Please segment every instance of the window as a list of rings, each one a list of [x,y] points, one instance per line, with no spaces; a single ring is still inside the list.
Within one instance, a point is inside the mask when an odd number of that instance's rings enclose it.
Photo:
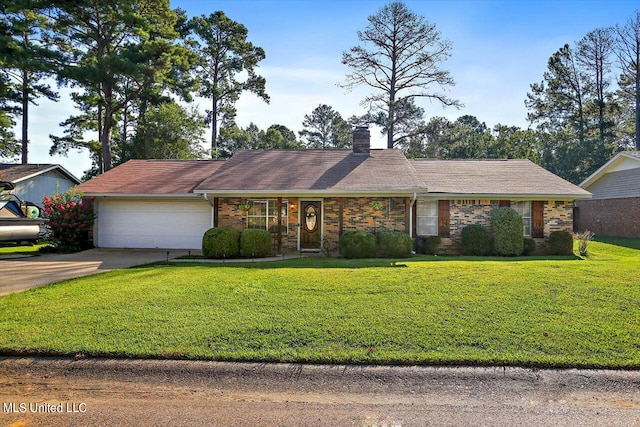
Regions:
[[[511,208],[515,210],[523,219],[524,232],[523,232],[525,236],[531,236],[531,201],[512,201],[511,204]]]
[[[438,201],[434,200],[418,200],[416,203],[416,231],[418,235],[429,236],[433,236],[438,235]]]
[[[276,199],[270,199],[266,200],[251,200],[252,206],[247,212],[247,228],[252,229],[264,229],[273,233],[277,233],[278,217],[278,212],[277,208],[278,204]],[[288,234],[288,200],[282,199],[282,205],[281,216],[282,234]]]

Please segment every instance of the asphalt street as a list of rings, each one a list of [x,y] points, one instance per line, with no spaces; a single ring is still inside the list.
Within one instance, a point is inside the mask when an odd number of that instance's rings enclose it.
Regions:
[[[516,368],[337,366],[286,364],[263,364],[185,361],[38,358],[0,358],[0,425],[9,426],[344,426],[640,426],[640,371],[542,370]]]

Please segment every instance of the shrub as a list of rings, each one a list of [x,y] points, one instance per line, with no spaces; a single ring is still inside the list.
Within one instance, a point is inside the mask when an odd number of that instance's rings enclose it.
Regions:
[[[271,235],[267,230],[257,229],[246,229],[241,233],[240,240],[240,251],[242,256],[247,257],[267,257],[271,252]]]
[[[593,238],[595,234],[588,230],[586,230],[581,233],[577,234],[576,237],[579,242],[579,252],[580,256],[586,257],[589,255],[588,248],[589,241]]]
[[[506,207],[500,207],[495,209],[491,213],[491,229],[493,240],[493,249],[497,255],[504,256],[519,256],[523,251],[523,221],[520,215],[513,209]]]
[[[549,254],[554,255],[573,255],[573,238],[572,234],[566,231],[554,231],[549,234],[548,249]]]
[[[386,258],[403,258],[410,257],[412,252],[413,244],[411,237],[406,233],[390,231],[380,232],[378,236],[378,248],[380,256]]]
[[[340,251],[343,257],[348,258],[372,258],[376,256],[376,238],[374,234],[363,231],[347,231],[342,234],[339,244],[340,246]]]
[[[93,226],[95,217],[93,209],[93,198],[84,198],[82,193],[77,192],[75,188],[73,188],[64,193],[55,193],[50,196],[45,196],[43,200],[44,211],[49,220],[47,224],[53,234],[52,241],[56,247],[56,251],[67,252],[73,252],[91,248],[89,233]]]
[[[483,256],[488,253],[489,245],[488,231],[484,226],[477,224],[473,225],[469,225],[464,227],[461,232],[461,239],[462,253],[465,255],[474,255]]]
[[[203,256],[210,258],[234,258],[240,256],[240,231],[230,227],[218,227],[216,228],[212,228],[206,231],[202,240],[202,248]]]
[[[536,242],[534,239],[530,238],[524,238],[523,243],[523,252],[522,254],[526,256],[530,255],[534,253],[537,247]]]
[[[418,236],[415,243],[416,249],[416,253],[430,255],[435,255],[441,242],[441,238],[438,236]]]

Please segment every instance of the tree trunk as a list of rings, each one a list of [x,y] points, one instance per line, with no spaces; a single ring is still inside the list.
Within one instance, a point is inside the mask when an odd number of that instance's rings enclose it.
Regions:
[[[106,172],[112,169],[112,158],[111,154],[110,143],[112,131],[112,126],[113,122],[112,118],[113,114],[108,108],[105,108],[105,113],[103,127],[100,137],[101,148],[103,159],[103,172]]]
[[[113,122],[113,118],[114,112],[112,103],[113,99],[112,95],[114,91],[109,83],[102,83],[104,104],[104,114],[101,132],[99,136],[100,140],[102,154],[104,167],[102,172],[106,172],[112,169],[112,163],[111,148],[110,146]]]
[[[635,147],[637,151],[640,151],[640,45],[636,50],[636,58],[635,81]]]
[[[217,108],[217,100],[215,94],[212,98],[212,131],[211,140],[212,158],[214,159],[218,158],[217,141],[217,117],[218,113]]]
[[[21,164],[28,164],[28,119],[29,97],[29,75],[27,70],[22,70],[22,130],[21,153]]]

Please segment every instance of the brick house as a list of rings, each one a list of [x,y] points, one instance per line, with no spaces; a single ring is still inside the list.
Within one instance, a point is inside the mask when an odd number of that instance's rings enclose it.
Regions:
[[[537,238],[541,243],[552,230],[572,230],[573,200],[587,198],[590,194],[530,162],[521,160],[471,161],[409,160],[398,150],[370,150],[368,129],[356,129],[353,150],[242,150],[226,161],[130,161],[81,185],[79,189],[96,200],[97,219],[94,234],[95,246],[118,247],[154,247],[199,249],[201,236],[209,227],[260,228],[272,232],[274,252],[318,251],[324,241],[335,249],[341,233],[350,230],[382,231],[391,230],[417,235],[441,235],[443,251],[455,252],[458,248],[460,231],[464,225],[478,223],[487,225],[489,212],[496,206],[512,206],[526,219],[523,234]]]
[[[577,203],[576,216],[576,229],[580,231],[589,230],[598,235],[636,238],[640,237],[640,181],[640,151],[620,152],[581,183],[580,187],[592,193],[592,200],[581,200]]]

